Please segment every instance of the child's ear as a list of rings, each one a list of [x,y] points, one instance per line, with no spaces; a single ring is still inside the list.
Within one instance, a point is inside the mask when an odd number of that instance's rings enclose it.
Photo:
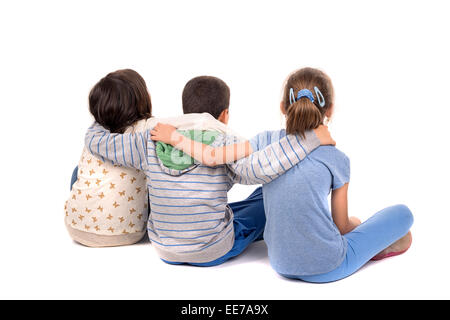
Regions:
[[[329,119],[330,119],[333,113],[334,109],[334,104],[331,104],[327,111],[325,112],[325,116]]]
[[[225,124],[228,124],[229,116],[229,110],[228,108],[224,110],[223,110],[217,119],[221,122]]]
[[[286,115],[286,111],[285,106],[283,101],[281,102],[280,103],[280,110],[283,115]]]

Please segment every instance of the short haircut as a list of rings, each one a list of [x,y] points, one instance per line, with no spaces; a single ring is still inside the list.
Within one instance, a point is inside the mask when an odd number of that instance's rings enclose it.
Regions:
[[[129,69],[125,69],[110,73],[100,80],[91,90],[89,96],[89,108],[96,121],[105,128],[114,133],[123,133],[127,128],[138,120],[150,118],[152,113],[152,109],[151,100],[144,80],[136,71]]]
[[[223,111],[229,108],[230,90],[225,82],[218,78],[210,76],[200,76],[192,79],[185,85],[182,96],[183,111],[185,114],[190,113],[204,113],[202,112],[210,113],[213,117],[217,119]]]

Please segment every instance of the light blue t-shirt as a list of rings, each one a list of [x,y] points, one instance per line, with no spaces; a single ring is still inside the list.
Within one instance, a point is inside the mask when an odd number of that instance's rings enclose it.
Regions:
[[[320,146],[312,152],[302,161],[278,178],[263,186],[264,205],[267,219],[264,235],[268,248],[268,252],[271,265],[279,273],[286,276],[300,276],[326,273],[333,270],[341,264],[346,255],[347,243],[345,238],[341,235],[332,218],[328,198],[331,190],[340,188],[349,181],[350,171],[349,158],[343,153],[333,146]],[[259,150],[285,136],[285,130],[279,131],[263,132],[250,140],[253,150]]]

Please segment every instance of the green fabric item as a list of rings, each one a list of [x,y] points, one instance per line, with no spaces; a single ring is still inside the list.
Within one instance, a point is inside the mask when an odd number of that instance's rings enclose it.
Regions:
[[[178,170],[182,170],[186,169],[194,164],[194,160],[193,158],[172,146],[158,141],[156,144],[156,153],[159,158],[165,167],[172,169]],[[216,131],[193,130],[179,131],[178,132],[192,140],[205,144],[209,145],[214,142],[216,138],[220,133]]]

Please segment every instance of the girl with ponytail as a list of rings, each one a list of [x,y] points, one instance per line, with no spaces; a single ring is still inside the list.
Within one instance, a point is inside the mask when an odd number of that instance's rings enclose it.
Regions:
[[[349,158],[334,146],[321,146],[308,155],[306,159],[269,184],[263,186],[264,202],[267,222],[264,234],[272,267],[280,274],[289,278],[318,283],[334,281],[347,277],[359,269],[370,260],[377,260],[403,253],[409,248],[412,239],[409,230],[413,222],[413,217],[409,209],[403,205],[396,205],[383,209],[362,224],[358,218],[348,216],[347,195],[350,173]],[[280,107],[282,112],[286,117],[286,130],[263,133],[254,138],[251,143],[254,150],[258,150],[289,133],[304,136],[305,132],[316,128],[333,115],[334,92],[331,80],[324,72],[311,68],[303,68],[292,73],[286,81]],[[328,205],[328,196],[331,191],[331,211]]]

